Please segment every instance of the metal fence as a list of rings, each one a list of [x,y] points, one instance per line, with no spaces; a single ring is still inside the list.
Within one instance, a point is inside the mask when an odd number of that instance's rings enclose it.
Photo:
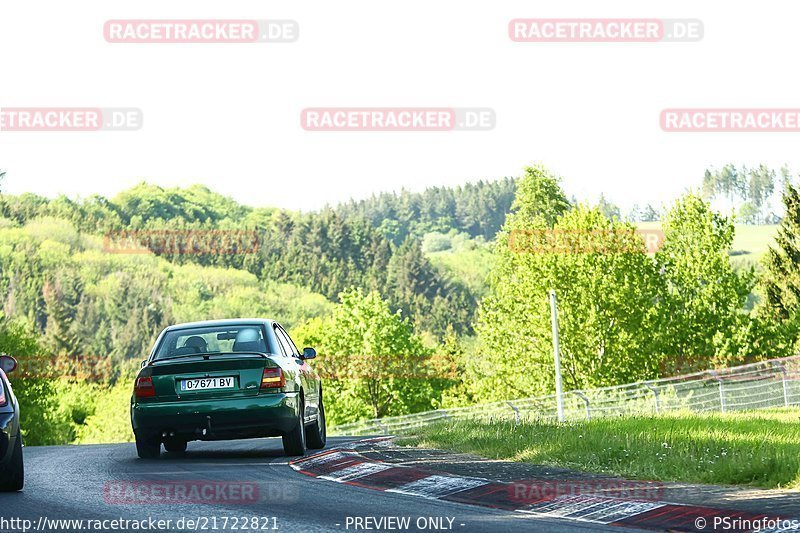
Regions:
[[[800,355],[734,367],[700,372],[669,378],[594,389],[568,391],[564,393],[564,414],[567,421],[586,420],[610,416],[656,414],[680,410],[703,412],[713,411],[722,412],[800,405]],[[439,421],[466,419],[504,419],[520,421],[526,419],[557,420],[556,395],[548,395],[456,408],[442,409],[401,416],[387,417],[331,427],[331,433],[346,435],[394,434]]]

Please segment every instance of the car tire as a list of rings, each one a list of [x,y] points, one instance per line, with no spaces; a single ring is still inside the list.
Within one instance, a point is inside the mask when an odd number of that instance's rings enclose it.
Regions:
[[[18,432],[11,459],[9,464],[5,470],[0,475],[0,492],[10,492],[22,490],[24,485],[24,466],[21,434]]]
[[[320,400],[317,421],[307,429],[306,436],[306,441],[308,449],[323,449],[326,444],[326,423],[324,410],[324,406],[321,399]]]
[[[289,432],[283,435],[282,436],[282,440],[284,451],[287,456],[305,456],[306,446],[305,426],[303,421],[304,405],[301,399],[300,410],[300,414],[298,418],[296,426]]]
[[[178,439],[169,439],[164,442],[164,447],[167,452],[176,453],[184,453],[187,448],[187,441]]]
[[[143,459],[154,459],[160,457],[161,448],[161,444],[158,440],[137,435],[136,436],[136,447],[138,456]]]

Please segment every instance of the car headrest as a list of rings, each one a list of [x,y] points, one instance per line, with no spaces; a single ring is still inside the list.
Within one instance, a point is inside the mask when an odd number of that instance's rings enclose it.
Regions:
[[[246,328],[248,329],[243,329],[238,332],[233,347],[233,351],[237,352],[255,352],[264,353],[267,351],[263,339],[260,338],[259,331],[257,328]]]
[[[207,342],[202,337],[198,336],[192,336],[187,338],[183,345],[186,347],[196,347],[205,350],[207,347]]]

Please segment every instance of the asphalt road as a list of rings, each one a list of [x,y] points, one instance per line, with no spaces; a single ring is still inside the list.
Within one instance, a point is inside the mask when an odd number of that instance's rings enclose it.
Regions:
[[[222,442],[193,442],[185,455],[164,454],[157,460],[139,460],[132,444],[40,447],[25,447],[26,484],[23,493],[0,494],[0,531],[76,531],[97,531],[99,525],[106,531],[134,530],[137,524],[112,523],[114,519],[141,520],[140,531],[256,531],[261,530],[294,532],[351,531],[550,531],[557,532],[614,529],[567,521],[545,520],[521,514],[378,491],[308,477],[291,469],[282,451],[280,438]],[[178,502],[170,496],[177,486],[190,492]],[[354,439],[330,438],[328,448]],[[84,524],[53,523],[52,520],[84,520]],[[106,524],[86,521],[106,520]],[[172,520],[159,525],[158,520]]]

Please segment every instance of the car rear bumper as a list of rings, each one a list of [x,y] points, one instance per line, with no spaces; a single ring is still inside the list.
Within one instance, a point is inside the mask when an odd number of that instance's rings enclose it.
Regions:
[[[133,404],[131,408],[131,415],[133,430],[139,436],[153,437],[165,435],[188,440],[216,440],[255,437],[277,436],[290,431],[295,427],[299,418],[299,395],[295,392],[261,394],[248,398],[160,402],[144,402]]]

